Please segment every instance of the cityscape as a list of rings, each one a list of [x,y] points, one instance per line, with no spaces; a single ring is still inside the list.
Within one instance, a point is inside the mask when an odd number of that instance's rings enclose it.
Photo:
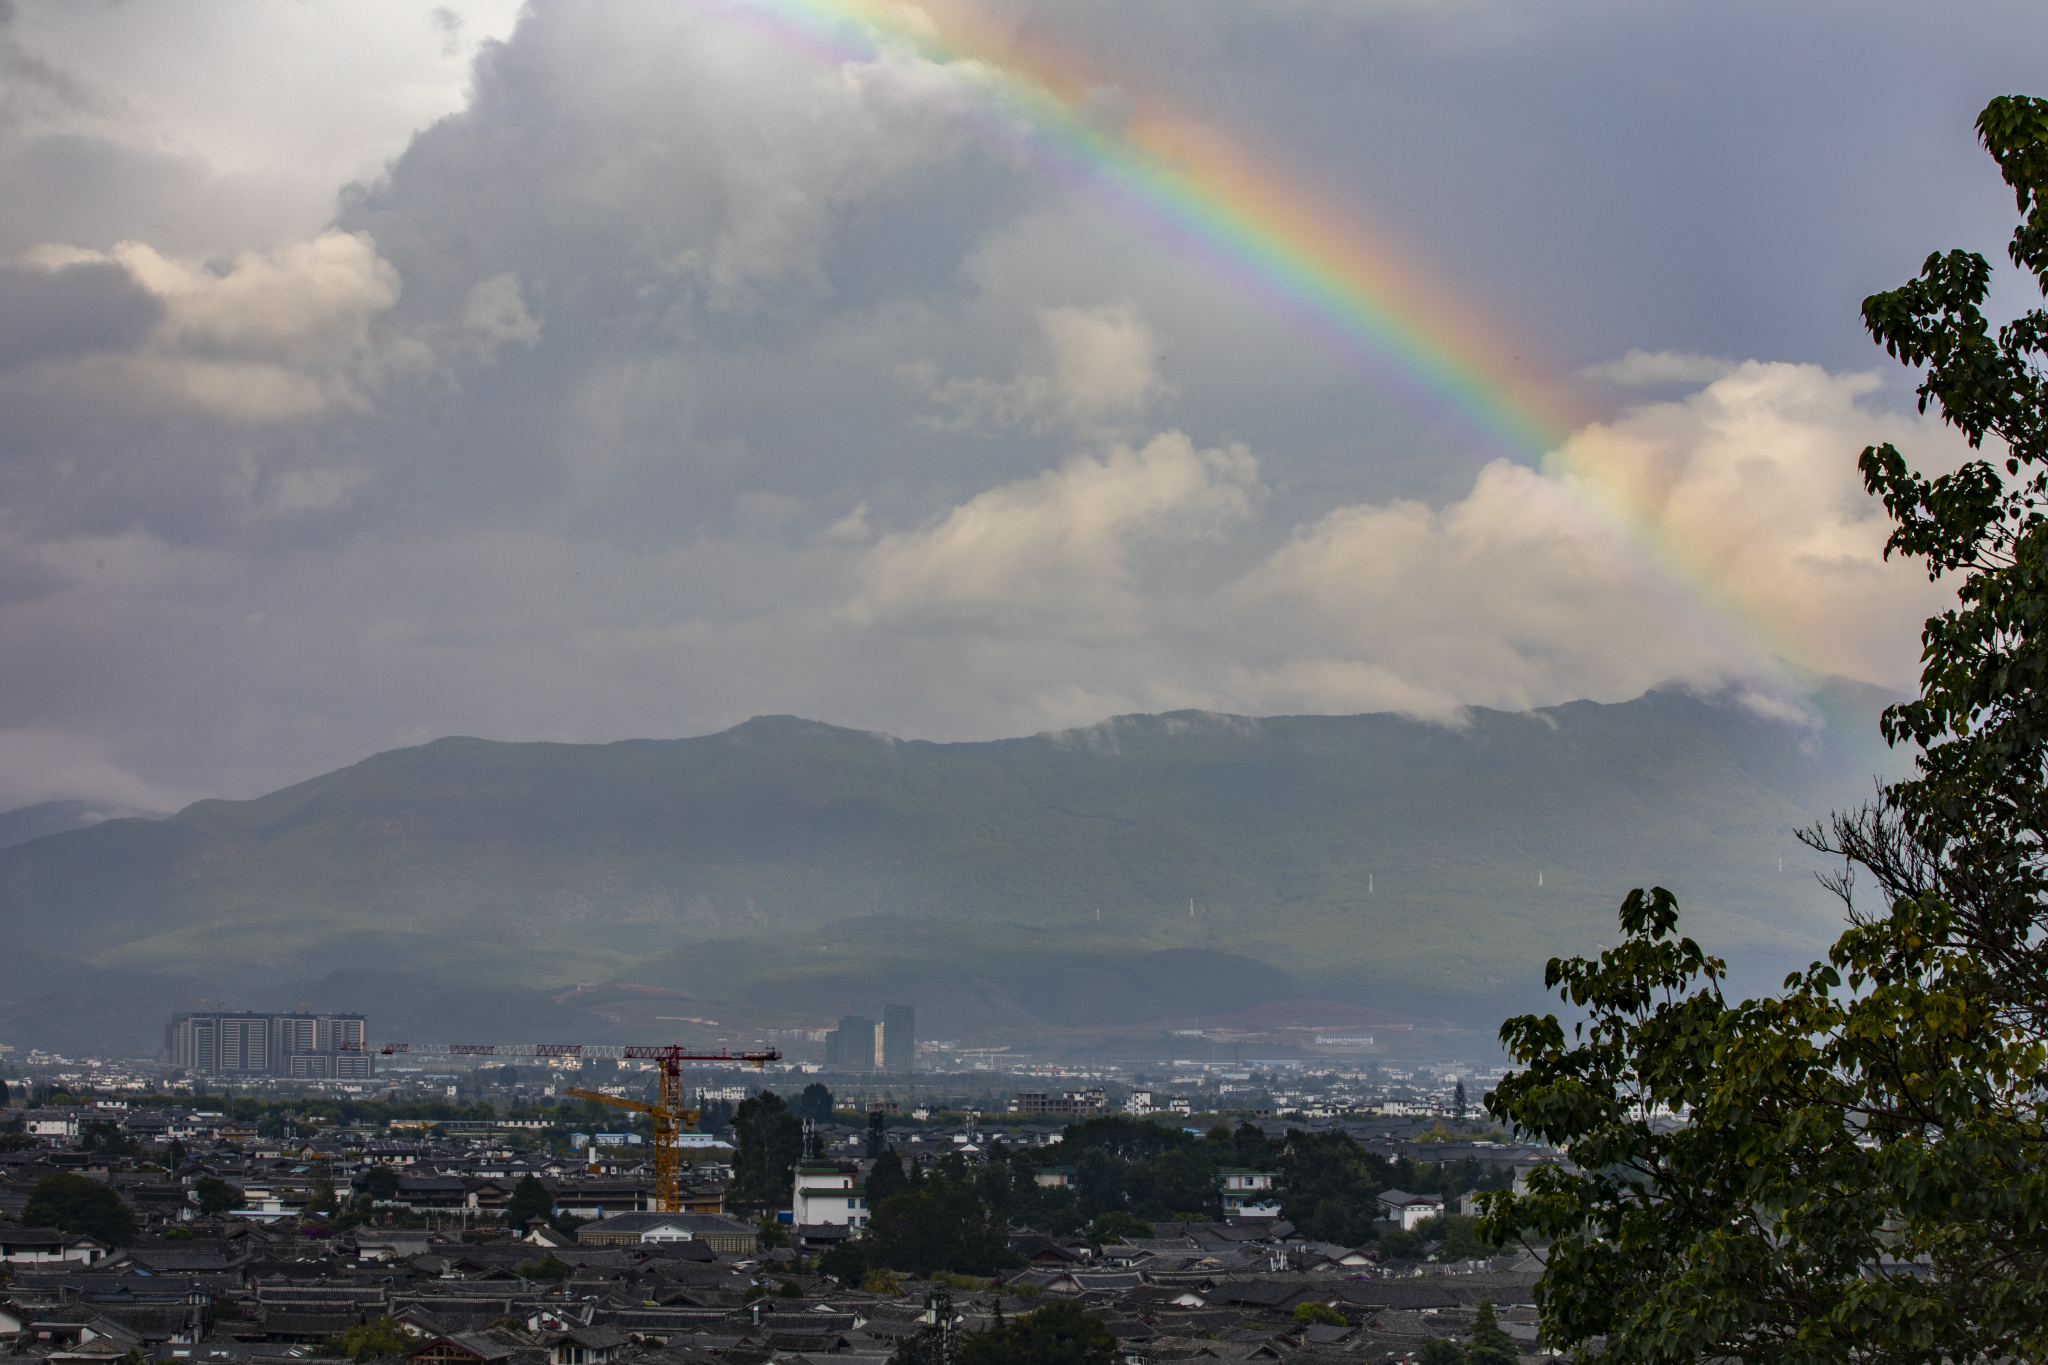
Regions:
[[[2039,0],[1784,5],[1222,0],[0,0],[0,1365],[2048,1365],[2048,27]]]

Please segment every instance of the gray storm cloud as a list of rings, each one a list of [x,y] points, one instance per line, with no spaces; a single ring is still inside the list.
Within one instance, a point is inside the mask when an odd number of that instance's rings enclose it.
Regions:
[[[1881,555],[1884,520],[1854,479],[1855,451],[1888,438],[1932,466],[1961,458],[1954,439],[1902,407],[1855,335],[1855,288],[1798,304],[1830,320],[1783,330],[1776,311],[1811,287],[1797,212],[1780,255],[1701,268],[1734,231],[1680,201],[1639,232],[1664,176],[1648,154],[1691,106],[1630,80],[1684,59],[1695,18],[1663,27],[1601,5],[1543,20],[1482,3],[1460,17],[1301,2],[1279,7],[1005,5],[1013,22],[1049,24],[1139,88],[1166,88],[1385,222],[1423,258],[1458,255],[1507,320],[1545,314],[1557,369],[1584,371],[1611,409],[1532,468],[1333,353],[1205,262],[978,137],[975,77],[904,52],[832,62],[706,7],[636,0],[447,8],[366,7],[331,38],[252,23],[207,79],[158,75],[142,60],[161,23],[115,6],[88,16],[28,0],[0,44],[18,80],[0,122],[0,626],[0,804],[82,795],[159,808],[199,794],[249,794],[389,746],[451,733],[578,740],[700,732],[771,710],[928,737],[995,736],[1185,705],[1248,712],[1394,710],[1425,716],[1771,678],[1774,659],[1900,686],[1913,675],[1916,627],[1945,591]],[[1761,48],[1746,72],[1692,75],[1763,90],[1795,137],[1702,165],[1728,196],[1810,204],[1790,183],[1812,138],[1861,167],[1937,141],[1973,185],[1965,108],[1915,106],[1927,130],[1844,125],[1827,95],[1868,75],[1849,62],[1783,83]],[[1925,253],[2001,223],[1998,196],[1957,192],[1945,220],[1922,197],[1847,250],[1883,288]],[[262,87],[289,84],[295,62],[312,103],[273,128],[211,88],[263,65]],[[406,97],[371,119],[383,142],[340,136],[381,44]],[[199,30],[225,34],[254,10],[224,1],[194,7]],[[1375,77],[1345,147],[1326,135],[1364,96],[1333,50]],[[1470,186],[1492,174],[1518,214],[1476,213]],[[1491,165],[1471,157],[1512,106],[1516,122]],[[1956,50],[1947,68],[1980,81],[1991,49]],[[1924,62],[1907,32],[1866,62]],[[1782,41],[1823,52],[1822,31],[1799,19]],[[1638,150],[1644,180],[1599,182]],[[1512,47],[1551,61],[1501,75]],[[1547,187],[1524,179],[1533,154],[1558,171]],[[1585,153],[1590,120],[1612,130],[1599,158]],[[1741,34],[1764,20],[1735,9],[1716,21]],[[1131,117],[1126,86],[1096,114]],[[304,167],[329,168],[323,208]],[[1815,342],[1788,364],[1785,335]]]

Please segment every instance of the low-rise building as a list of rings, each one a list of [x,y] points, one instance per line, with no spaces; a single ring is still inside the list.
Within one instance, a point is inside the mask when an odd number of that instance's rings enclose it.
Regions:
[[[1059,1092],[1018,1092],[1009,1109],[1013,1113],[1088,1117],[1106,1113],[1106,1095],[1103,1088],[1095,1087],[1079,1091]]]
[[[12,1265],[93,1264],[106,1256],[110,1248],[92,1238],[53,1229],[17,1228],[0,1228],[0,1260]]]
[[[683,1213],[624,1213],[577,1228],[576,1239],[583,1246],[628,1246],[680,1241],[700,1242],[721,1255],[752,1256],[758,1251],[758,1230],[751,1225],[721,1216]]]
[[[869,1216],[865,1190],[859,1181],[858,1168],[846,1163],[798,1163],[794,1172],[792,1204],[789,1215],[781,1220],[801,1225],[837,1224],[853,1228],[865,1227]]]
[[[1391,1189],[1379,1194],[1378,1201],[1385,1217],[1392,1221],[1397,1221],[1403,1230],[1409,1230],[1425,1220],[1441,1216],[1444,1211],[1444,1201],[1440,1195],[1411,1193],[1395,1189]]]
[[[1226,1168],[1218,1173],[1222,1188],[1222,1205],[1226,1218],[1277,1218],[1281,1213],[1277,1197],[1274,1173],[1241,1168]]]

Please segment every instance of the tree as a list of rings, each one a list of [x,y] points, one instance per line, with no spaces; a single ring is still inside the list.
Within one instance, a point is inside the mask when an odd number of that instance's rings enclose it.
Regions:
[[[1153,1235],[1153,1228],[1150,1222],[1122,1210],[1113,1210],[1100,1215],[1088,1226],[1087,1235],[1090,1241],[1100,1243],[1137,1238],[1150,1239]]]
[[[1493,1302],[1483,1298],[1478,1307],[1473,1328],[1467,1344],[1465,1354],[1468,1365],[1517,1365],[1518,1353],[1511,1336],[1498,1325]]]
[[[803,1157],[803,1125],[775,1092],[767,1091],[741,1102],[734,1114],[736,1145],[732,1202],[747,1209],[762,1210],[787,1207],[793,1196],[794,1165]]]
[[[399,1357],[414,1344],[394,1318],[385,1316],[352,1326],[340,1335],[323,1338],[313,1349],[313,1354],[330,1358],[346,1357],[362,1363],[381,1357]]]
[[[869,1269],[867,1257],[858,1243],[847,1240],[832,1247],[820,1255],[817,1262],[817,1272],[835,1279],[843,1286],[858,1286],[864,1281]]]
[[[831,1122],[834,1110],[834,1097],[829,1088],[823,1084],[814,1082],[806,1086],[803,1092],[790,1106],[791,1111],[800,1119],[808,1119],[817,1122]]]
[[[1467,1092],[1462,1078],[1458,1078],[1455,1083],[1452,1104],[1454,1117],[1462,1121],[1467,1116],[1468,1108],[1468,1101]]]
[[[529,1172],[517,1182],[506,1206],[505,1219],[508,1225],[519,1229],[536,1220],[544,1220],[552,1215],[554,1208],[554,1196],[537,1176]]]
[[[1311,1133],[1289,1130],[1284,1151],[1277,1164],[1283,1215],[1314,1238],[1353,1246],[1372,1239],[1379,1216],[1378,1195],[1394,1184],[1392,1163],[1363,1148],[1342,1131]]]
[[[124,1247],[134,1238],[137,1229],[133,1213],[113,1188],[83,1176],[60,1171],[43,1177],[35,1184],[21,1218],[24,1226],[52,1228],[93,1238],[109,1247]]]
[[[959,1365],[1110,1365],[1115,1358],[1116,1338],[1076,1302],[1062,1299],[1017,1318],[1006,1325],[966,1336],[957,1350]]]
[[[515,1268],[515,1273],[523,1279],[532,1280],[550,1280],[558,1282],[565,1281],[571,1277],[574,1270],[551,1251],[543,1257],[519,1262]]]
[[[1296,1306],[1292,1316],[1295,1323],[1300,1326],[1320,1325],[1343,1326],[1347,1325],[1346,1319],[1325,1303],[1317,1302],[1306,1302]]]
[[[81,1145],[84,1150],[112,1156],[132,1155],[135,1149],[134,1144],[116,1123],[106,1121],[90,1121],[83,1125],[81,1131]]]
[[[166,1151],[166,1162],[173,1172],[186,1161],[187,1149],[180,1139],[172,1138],[167,1146]]]
[[[1274,1158],[1273,1144],[1261,1128],[1249,1121],[1241,1121],[1234,1135],[1235,1159],[1240,1165],[1257,1170],[1272,1170]]]
[[[876,1159],[864,1182],[864,1191],[868,1206],[871,1210],[887,1199],[909,1187],[910,1182],[905,1174],[903,1159],[892,1149],[887,1149]]]
[[[1466,1352],[1453,1341],[1447,1338],[1433,1337],[1425,1342],[1418,1358],[1421,1365],[1466,1365]]]
[[[886,1115],[878,1110],[868,1114],[865,1155],[871,1159],[879,1157],[887,1148]]]
[[[871,1207],[865,1252],[872,1263],[924,1277],[940,1270],[984,1276],[1014,1261],[1002,1226],[995,1222],[970,1183],[931,1177]]]
[[[1925,623],[1920,695],[1883,715],[1886,739],[1919,746],[1914,777],[1806,837],[1846,861],[1833,885],[1849,907],[1851,924],[1826,955],[1765,1000],[1726,1001],[1722,963],[1675,933],[1677,902],[1664,889],[1633,892],[1622,908],[1624,943],[1594,960],[1552,961],[1545,981],[1586,1016],[1569,1041],[1555,1017],[1510,1019],[1502,1038],[1524,1066],[1487,1098],[1490,1112],[1570,1148],[1577,1170],[1538,1169],[1525,1196],[1487,1195],[1489,1232],[1552,1240],[1539,1291],[1546,1337],[1565,1350],[1602,1336],[1606,1361],[1929,1362],[2041,1357],[2048,1348],[2048,1200],[2040,1110],[2048,1067],[2048,777],[2048,433],[2048,314],[2036,308],[1993,332],[1982,311],[1992,272],[1980,255],[1931,254],[1914,282],[1864,301],[1865,326],[1899,360],[1925,367],[1919,396],[1978,447],[1990,436],[2005,452],[1928,480],[1888,445],[1864,451],[1860,468],[1896,523],[1887,551],[1920,556],[1933,577],[1961,573],[1957,607]],[[2048,292],[2048,100],[1998,98],[1976,123],[2023,214],[2007,255]],[[1884,909],[1856,902],[1856,875],[1874,882]],[[1688,1115],[1682,1128],[1653,1122],[1665,1110]]]
[[[313,1162],[305,1210],[309,1213],[317,1212],[331,1214],[338,1210],[340,1203],[332,1177],[330,1164],[325,1160]]]
[[[361,1197],[367,1207],[374,1207],[375,1203],[392,1200],[399,1192],[401,1177],[393,1167],[380,1165],[371,1167],[363,1172],[355,1182],[362,1192]]]
[[[194,1183],[194,1191],[201,1214],[210,1215],[223,1213],[236,1207],[241,1198],[241,1191],[229,1182],[213,1176],[201,1176]]]

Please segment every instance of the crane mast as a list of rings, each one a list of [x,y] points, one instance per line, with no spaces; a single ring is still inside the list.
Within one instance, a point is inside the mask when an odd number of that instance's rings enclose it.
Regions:
[[[679,1045],[512,1044],[506,1045],[389,1043],[373,1049],[385,1056],[414,1055],[494,1056],[524,1058],[612,1058],[655,1061],[658,1093],[654,1104],[575,1087],[566,1088],[569,1095],[651,1116],[653,1122],[654,1212],[681,1212],[682,1132],[694,1131],[699,1112],[683,1107],[681,1069],[683,1063],[720,1064],[741,1063],[761,1069],[782,1056],[775,1048],[760,1053],[691,1053]]]

